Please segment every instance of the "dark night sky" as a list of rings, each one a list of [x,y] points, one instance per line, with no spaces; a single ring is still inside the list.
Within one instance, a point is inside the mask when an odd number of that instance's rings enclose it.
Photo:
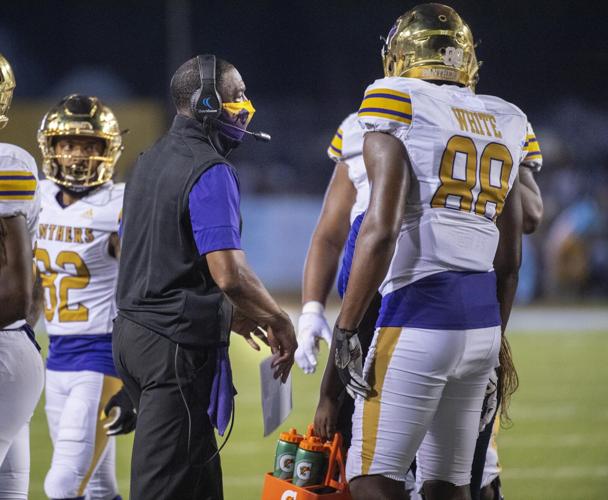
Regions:
[[[235,63],[245,78],[252,95],[267,96],[298,94],[341,103],[357,101],[363,87],[380,73],[378,35],[385,35],[396,17],[412,6],[414,2],[389,0],[363,1],[332,0],[320,1],[189,1],[190,14],[183,27],[186,43],[176,49],[183,59],[196,52],[214,52]],[[562,93],[573,93],[602,105],[606,104],[603,75],[608,68],[608,13],[605,7],[580,9],[584,2],[566,1],[478,1],[450,2],[469,23],[475,36],[483,41],[477,53],[484,62],[478,91],[500,95],[528,108],[543,105]],[[4,32],[1,49],[23,74],[20,62],[27,60],[31,74],[37,76],[20,91],[31,95],[44,94],[49,84],[78,64],[97,65],[111,69],[125,80],[134,95],[165,97],[170,68],[166,22],[168,1],[49,1],[3,3],[0,25]],[[192,34],[188,49],[188,30]]]
[[[250,141],[248,146],[235,152],[234,158],[245,163],[243,171],[252,170],[262,190],[322,192],[331,170],[311,167],[328,164],[324,151],[339,122],[359,106],[364,87],[382,75],[379,37],[386,34],[397,17],[416,4],[405,0],[346,0],[304,1],[251,0],[245,1],[193,0],[149,1],[117,0],[25,0],[12,3],[3,2],[0,24],[0,51],[8,57],[17,75],[16,99],[35,96],[56,100],[58,95],[79,90],[80,80],[74,77],[66,84],[64,79],[80,67],[96,67],[96,75],[113,75],[122,93],[104,93],[106,87],[94,92],[111,104],[118,99],[145,97],[166,101],[167,117],[172,113],[167,92],[170,76],[179,64],[197,53],[213,52],[235,64],[242,74],[258,112],[251,128],[270,132],[274,136],[271,147]],[[603,129],[585,130],[587,117],[570,121],[557,111],[573,100],[587,112],[608,116],[608,93],[604,90],[608,65],[608,9],[605,2],[496,0],[458,1],[449,2],[470,25],[477,40],[482,40],[476,54],[483,62],[477,92],[497,95],[521,106],[533,124],[552,124],[583,133],[586,141],[593,134],[595,147],[605,142]]]

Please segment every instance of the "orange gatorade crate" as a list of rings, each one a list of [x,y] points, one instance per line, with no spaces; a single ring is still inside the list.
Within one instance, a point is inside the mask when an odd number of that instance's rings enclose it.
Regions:
[[[304,487],[300,487],[293,484],[291,480],[286,480],[276,477],[270,472],[266,474],[262,494],[262,500],[352,500],[346,480],[344,456],[342,450],[342,439],[340,434],[336,433],[332,442],[324,443],[329,455],[327,471],[324,480],[322,484]],[[337,479],[334,478],[337,471]]]

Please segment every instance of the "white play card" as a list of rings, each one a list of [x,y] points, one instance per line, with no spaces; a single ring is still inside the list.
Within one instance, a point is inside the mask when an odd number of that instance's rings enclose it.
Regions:
[[[260,373],[262,404],[264,427],[264,436],[269,435],[281,425],[289,415],[292,409],[292,380],[290,374],[285,384],[279,379],[274,380],[271,365],[273,358],[272,356],[263,360],[260,364]]]

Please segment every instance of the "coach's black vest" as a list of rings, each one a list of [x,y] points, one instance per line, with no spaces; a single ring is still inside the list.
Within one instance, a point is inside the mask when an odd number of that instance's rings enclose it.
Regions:
[[[126,188],[122,224],[122,248],[118,281],[117,302],[120,315],[179,344],[194,347],[205,347],[227,342],[230,326],[232,307],[211,277],[205,258],[199,255],[193,235],[189,211],[189,193],[201,175],[214,164],[227,163],[204,139],[203,126],[196,120],[177,114],[170,130],[150,149],[139,157]]]

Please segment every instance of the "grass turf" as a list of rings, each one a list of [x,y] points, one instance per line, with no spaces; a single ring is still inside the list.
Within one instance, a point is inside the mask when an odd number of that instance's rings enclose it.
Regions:
[[[503,490],[507,500],[533,500],[537,499],[590,500],[608,498],[608,406],[604,384],[608,377],[608,331],[591,333],[553,334],[549,332],[511,334],[511,342],[520,376],[520,389],[514,397],[511,414],[513,419],[513,427],[501,431],[498,441],[503,471]],[[262,438],[262,425],[258,365],[265,355],[254,352],[241,339],[235,338],[231,350],[235,381],[239,393],[236,404],[236,423],[230,441],[222,453],[226,500],[260,499],[264,471],[271,470],[278,431],[267,438]],[[43,483],[52,451],[41,399],[31,424],[31,465],[30,500],[44,500]],[[281,428],[295,427],[302,431],[313,418],[322,371],[312,376],[304,376],[298,369],[294,369],[294,411]],[[128,499],[129,465],[132,436],[118,438],[117,472],[123,498]],[[326,360],[323,356],[319,366],[324,366]]]

